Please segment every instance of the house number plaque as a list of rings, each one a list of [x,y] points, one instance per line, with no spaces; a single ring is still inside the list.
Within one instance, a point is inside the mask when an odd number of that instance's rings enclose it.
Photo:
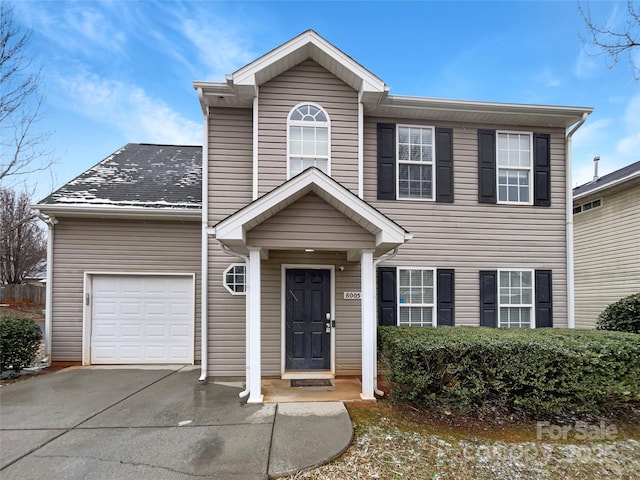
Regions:
[[[361,292],[344,292],[343,295],[344,295],[343,298],[347,300],[360,300],[361,298]]]

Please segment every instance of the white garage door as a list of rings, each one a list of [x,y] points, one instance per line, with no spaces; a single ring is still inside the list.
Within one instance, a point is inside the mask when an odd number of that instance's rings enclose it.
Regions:
[[[189,276],[105,276],[93,276],[92,286],[91,357],[91,364],[142,364],[193,363],[194,344],[194,301],[193,278]]]

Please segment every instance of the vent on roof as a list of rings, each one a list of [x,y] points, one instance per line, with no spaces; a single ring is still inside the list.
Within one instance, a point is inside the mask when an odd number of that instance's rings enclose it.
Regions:
[[[573,214],[577,214],[579,213],[588,211],[602,206],[602,199],[598,199],[578,205],[574,206],[573,210]]]

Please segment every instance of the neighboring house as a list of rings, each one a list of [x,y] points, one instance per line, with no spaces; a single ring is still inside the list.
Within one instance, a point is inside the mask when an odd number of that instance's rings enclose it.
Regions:
[[[228,76],[226,82],[194,82],[204,116],[206,136],[203,148],[129,144],[37,205],[50,224],[53,289],[49,323],[53,359],[90,363],[202,363],[202,377],[246,377],[249,402],[261,402],[261,376],[289,378],[329,378],[339,375],[362,375],[362,398],[373,398],[376,373],[376,324],[421,326],[464,325],[535,328],[572,326],[570,236],[565,226],[571,214],[570,138],[592,110],[588,108],[460,101],[390,95],[386,83],[312,31],[307,31]],[[201,152],[206,166],[200,179]]]
[[[609,305],[626,296],[640,292],[640,160],[602,177],[595,176],[593,181],[573,189],[573,208],[575,263],[575,302],[576,307],[575,328],[594,328],[599,314]]]

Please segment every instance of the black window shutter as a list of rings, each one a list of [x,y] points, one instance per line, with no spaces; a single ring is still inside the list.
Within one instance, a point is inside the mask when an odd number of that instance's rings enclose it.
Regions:
[[[550,206],[551,202],[551,192],[550,186],[551,182],[550,147],[550,135],[546,134],[534,133],[533,137],[534,159],[534,205],[539,206]]]
[[[478,129],[478,199],[479,203],[497,203],[496,186],[496,134],[495,130],[486,130]]]
[[[497,327],[498,308],[497,299],[497,271],[480,271],[480,326]]]
[[[437,325],[455,326],[455,273],[454,269],[437,269]]]
[[[453,157],[453,130],[450,128],[435,128],[436,144],[436,202],[454,203]]]
[[[395,188],[396,182],[396,176],[395,172],[396,166],[396,129],[395,124],[377,124],[377,131],[378,163],[377,175],[378,193],[378,199],[391,200],[395,200],[396,196]]]
[[[552,270],[535,270],[535,316],[536,328],[553,327],[552,291]]]
[[[397,325],[396,314],[397,310],[396,289],[396,267],[378,267],[377,271],[378,277],[378,286],[377,296],[378,306],[378,321],[379,325],[388,325],[393,326]]]

